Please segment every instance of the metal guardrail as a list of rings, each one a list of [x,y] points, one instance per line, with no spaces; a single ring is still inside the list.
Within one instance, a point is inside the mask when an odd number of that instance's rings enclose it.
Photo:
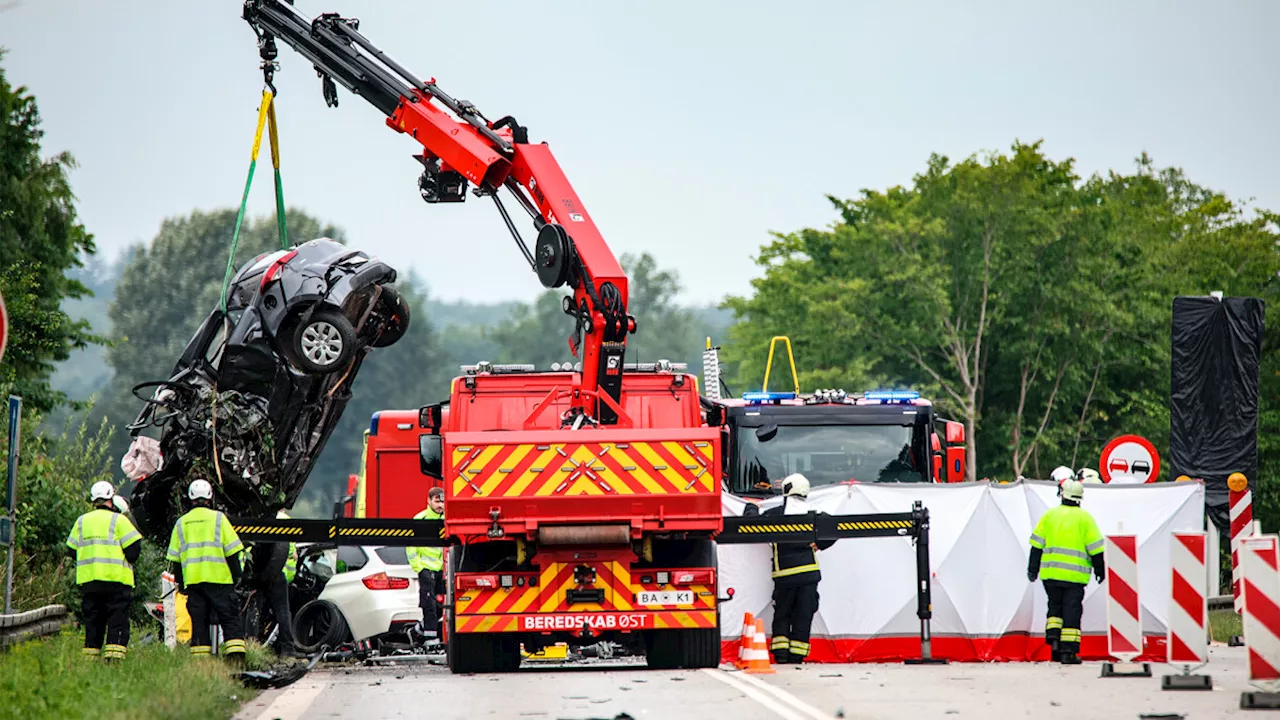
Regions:
[[[1234,609],[1234,596],[1229,594],[1225,595],[1212,596],[1207,599],[1208,610]]]
[[[66,606],[58,604],[46,606],[26,612],[4,615],[0,615],[0,651],[29,639],[55,633],[71,620]]]

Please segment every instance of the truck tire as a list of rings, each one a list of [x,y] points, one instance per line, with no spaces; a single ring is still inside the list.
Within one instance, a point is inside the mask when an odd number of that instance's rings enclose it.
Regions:
[[[513,672],[519,669],[521,661],[519,638],[513,634],[503,633],[485,633],[481,634],[467,633],[457,635],[453,634],[454,625],[451,621],[450,637],[447,647],[448,662],[451,672],[455,674],[485,673],[494,672],[498,673]]]
[[[681,631],[681,666],[688,669],[709,668],[719,667],[721,657],[721,641],[719,628],[704,628]]]
[[[682,647],[681,638],[682,631],[674,630],[648,631],[644,637],[646,664],[651,669],[678,669],[681,664]]]

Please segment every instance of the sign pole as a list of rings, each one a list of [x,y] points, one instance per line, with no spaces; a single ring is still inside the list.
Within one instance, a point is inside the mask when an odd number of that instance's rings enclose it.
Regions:
[[[6,559],[4,605],[4,614],[11,613],[13,567],[13,559],[15,547],[15,522],[17,467],[19,452],[21,408],[21,397],[10,395],[8,405],[9,430],[8,435],[7,498],[6,509],[7,515],[3,520],[4,532],[0,534],[6,546]]]

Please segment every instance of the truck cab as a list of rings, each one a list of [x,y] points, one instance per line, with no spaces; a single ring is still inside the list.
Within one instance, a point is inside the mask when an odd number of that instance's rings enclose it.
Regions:
[[[793,393],[746,393],[744,398],[721,400],[725,416],[725,479],[727,491],[741,496],[768,496],[777,493],[783,478],[792,473],[803,473],[814,487],[855,482],[958,482],[964,478],[963,425],[937,417],[931,402],[910,391],[871,391],[852,397],[837,389],[798,397]]]

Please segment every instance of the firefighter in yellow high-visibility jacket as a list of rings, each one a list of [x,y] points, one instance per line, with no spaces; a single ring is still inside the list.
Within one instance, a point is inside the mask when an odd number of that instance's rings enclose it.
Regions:
[[[420,603],[423,615],[420,627],[424,639],[434,640],[439,637],[440,609],[435,596],[443,587],[441,576],[443,565],[444,549],[440,547],[408,547],[407,552],[410,569],[418,574]],[[428,507],[416,514],[413,519],[438,519],[443,517],[444,509],[444,490],[439,487],[432,487],[428,493]]]
[[[137,562],[141,548],[141,535],[126,516],[119,511],[113,501],[115,496],[114,488],[109,481],[99,481],[92,486],[90,494],[94,509],[78,517],[66,539],[67,553],[76,559],[76,582],[82,594],[82,616],[85,629],[83,655],[95,659],[100,656],[110,664],[125,659],[130,634],[129,609],[133,597],[134,583],[133,564]]]
[[[1053,649],[1053,660],[1065,664],[1079,664],[1080,628],[1084,591],[1090,579],[1091,569],[1100,584],[1105,577],[1104,540],[1094,518],[1080,506],[1084,491],[1084,483],[1074,479],[1066,479],[1060,484],[1061,504],[1048,510],[1041,517],[1031,535],[1027,576],[1029,581],[1042,579],[1048,599],[1046,626],[1046,640]]]
[[[207,656],[212,652],[210,624],[219,624],[226,638],[224,653],[229,661],[243,663],[245,652],[242,623],[234,590],[241,573],[239,555],[245,549],[229,520],[223,513],[212,508],[213,494],[212,485],[204,478],[198,478],[189,485],[188,496],[194,507],[179,519],[174,528],[166,556],[179,587],[187,593],[187,602],[192,624],[191,654]]]

